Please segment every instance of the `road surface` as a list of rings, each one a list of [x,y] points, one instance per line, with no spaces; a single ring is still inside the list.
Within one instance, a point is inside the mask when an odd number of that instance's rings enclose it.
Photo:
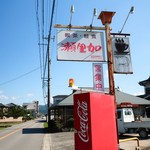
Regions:
[[[6,128],[5,130],[1,130],[0,133],[0,150],[40,150],[42,149],[42,145],[44,136],[44,133],[43,122],[39,120],[34,120],[30,121],[16,125],[12,127]]]

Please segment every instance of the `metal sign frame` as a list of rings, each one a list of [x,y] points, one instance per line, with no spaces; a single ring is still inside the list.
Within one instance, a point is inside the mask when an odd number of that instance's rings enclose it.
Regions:
[[[122,34],[115,33],[111,34],[112,36],[112,46],[113,52],[114,68],[114,73],[123,74],[131,74],[133,73],[132,66],[131,58],[130,47],[129,38],[130,34]]]
[[[57,58],[58,60],[67,61],[74,61],[91,62],[105,62],[104,45],[104,37],[103,32],[84,31],[70,30],[58,30],[57,33],[57,46],[58,54]]]

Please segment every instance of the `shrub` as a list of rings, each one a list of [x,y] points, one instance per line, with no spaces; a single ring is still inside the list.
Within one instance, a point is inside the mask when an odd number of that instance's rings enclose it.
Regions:
[[[69,118],[71,119],[67,120],[66,125],[67,128],[74,128],[74,118]]]

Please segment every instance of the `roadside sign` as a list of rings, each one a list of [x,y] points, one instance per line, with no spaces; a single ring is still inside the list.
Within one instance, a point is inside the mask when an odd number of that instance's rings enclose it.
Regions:
[[[114,73],[125,74],[131,74],[133,73],[132,68],[131,57],[130,50],[129,37],[126,36],[126,34],[117,34],[113,34],[112,41],[113,54],[114,58]]]
[[[101,62],[105,61],[104,56],[104,40],[103,32],[99,32],[83,31],[76,31],[64,30],[60,30],[58,31],[57,32],[57,40],[58,60],[73,61],[86,61],[91,62],[96,61]]]
[[[103,71],[103,65],[100,63],[93,63],[93,89],[96,90],[100,91],[104,91],[104,86]]]

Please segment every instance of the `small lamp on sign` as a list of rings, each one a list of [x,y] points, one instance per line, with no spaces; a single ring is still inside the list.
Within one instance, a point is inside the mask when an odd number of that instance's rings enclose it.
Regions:
[[[95,15],[96,16],[97,16],[97,12],[96,8],[94,8],[93,12],[92,23],[91,21],[90,27],[92,27]]]
[[[121,34],[127,21],[129,17],[129,15],[134,13],[134,6],[132,6],[129,12],[123,25],[122,28],[119,33]]]
[[[74,14],[75,8],[74,10],[74,5],[71,6],[70,15],[70,24],[69,25],[71,29],[72,16],[73,12]]]

